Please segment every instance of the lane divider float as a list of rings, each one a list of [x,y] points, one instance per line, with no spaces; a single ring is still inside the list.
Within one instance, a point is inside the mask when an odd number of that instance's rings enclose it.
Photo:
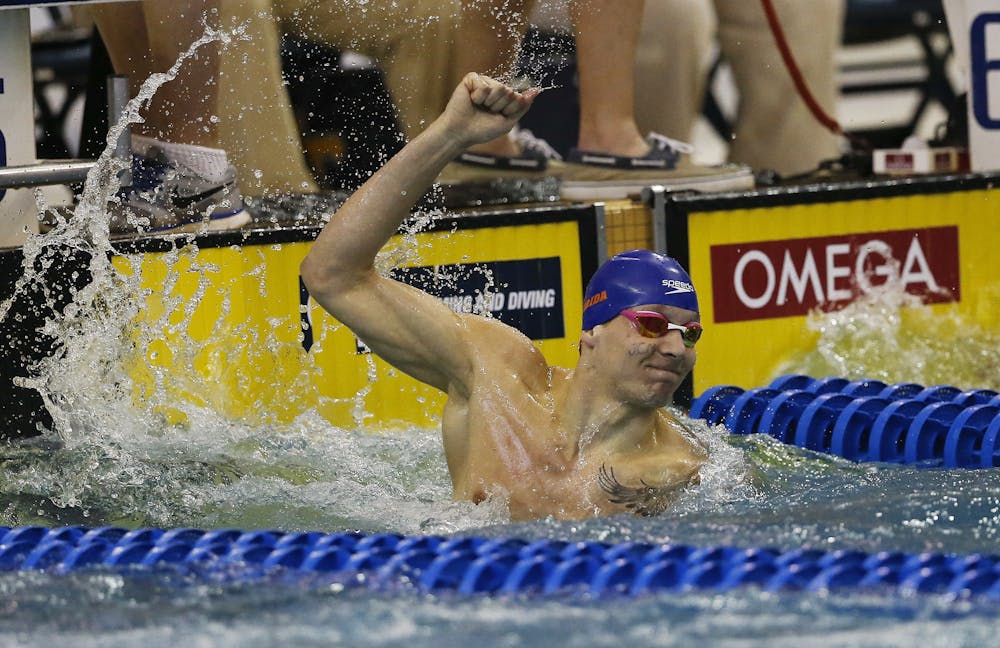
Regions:
[[[629,597],[659,592],[720,591],[751,585],[770,591],[866,588],[896,593],[929,592],[964,598],[978,596],[1000,600],[1000,555],[951,555],[940,553],[865,552],[848,550],[749,548],[673,544],[577,542],[507,538],[417,536],[382,534],[220,530],[180,529],[144,529],[26,526],[15,528],[0,527],[0,570],[41,569],[58,574],[86,568],[124,570],[172,567],[205,577],[236,581],[262,580],[276,574],[326,577],[348,585],[389,591],[406,587],[429,593],[508,595],[582,594],[591,597]]]
[[[913,383],[888,384],[878,380],[850,380],[834,377],[818,378],[802,375],[786,375],[776,379],[767,387],[748,389],[727,385],[711,387],[693,401],[689,415],[714,425],[721,424],[734,434],[767,434],[783,442],[856,461],[873,461],[953,468],[1000,468],[1000,394],[989,389],[963,390],[948,385],[924,386]]]

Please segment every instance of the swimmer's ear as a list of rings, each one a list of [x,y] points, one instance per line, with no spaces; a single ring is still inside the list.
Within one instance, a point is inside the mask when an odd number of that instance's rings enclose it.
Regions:
[[[581,332],[580,343],[581,351],[584,346],[592,348],[594,345],[594,329],[588,329]]]

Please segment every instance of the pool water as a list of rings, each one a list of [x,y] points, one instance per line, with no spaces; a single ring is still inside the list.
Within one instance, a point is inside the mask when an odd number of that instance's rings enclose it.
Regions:
[[[0,489],[1,524],[64,524],[379,532],[692,544],[919,552],[996,553],[1000,536],[1000,470],[942,470],[852,462],[787,446],[767,436],[735,436],[694,424],[712,449],[703,484],[685,494],[673,512],[654,518],[616,517],[578,521],[510,522],[501,502],[478,506],[452,501],[439,433],[421,428],[387,435],[338,429],[311,415],[282,428],[251,428],[206,415],[187,427],[127,435],[98,430],[67,445],[43,437],[6,449]],[[260,580],[231,582],[164,570],[87,568],[64,575],[35,571],[0,572],[0,645],[50,645],[67,641],[82,645],[188,644],[195,645],[467,645],[474,641],[497,645],[680,645],[694,641],[717,645],[751,645],[761,639],[775,645],[904,645],[981,646],[1000,628],[995,601],[873,591],[771,593],[755,588],[592,600],[583,595],[496,597],[369,591],[277,571]]]
[[[980,646],[997,627],[997,603],[926,595],[904,596],[881,592],[767,593],[754,588],[715,593],[706,591],[595,601],[582,596],[469,598],[343,589],[318,581],[291,579],[279,572],[261,581],[222,583],[160,570],[124,572],[93,568],[62,576],[36,571],[0,573],[2,643],[9,645],[50,645],[68,640],[81,645],[189,644],[194,645],[464,645],[477,640],[493,645],[570,645],[678,645],[698,641],[716,645],[746,645],[742,642],[760,638],[776,645],[909,645],[924,636],[929,645]],[[172,509],[158,490],[130,500],[127,510],[61,510],[33,520],[63,523],[74,518],[96,525],[127,517],[178,526],[231,526],[321,530],[360,529],[549,538],[799,547],[994,552],[997,545],[1000,477],[996,471],[937,471],[891,466],[860,466],[832,458],[814,456],[761,437],[739,439],[732,455],[746,459],[750,474],[715,491],[691,493],[672,514],[650,519],[619,517],[572,523],[549,520],[511,525],[496,511],[484,513],[449,501],[447,479],[432,457],[441,451],[432,432],[416,430],[373,444],[366,434],[347,435],[328,447],[387,455],[402,449],[413,451],[416,460],[403,460],[388,478],[376,467],[344,475],[331,470],[306,483],[245,472],[237,487],[216,482],[225,462],[206,472],[190,471],[182,482],[173,471],[176,501],[202,501],[202,508]],[[290,449],[275,454],[274,468],[297,462],[301,455]],[[8,517],[17,510],[8,479],[3,492]],[[35,474],[43,475],[53,467],[40,465]]]

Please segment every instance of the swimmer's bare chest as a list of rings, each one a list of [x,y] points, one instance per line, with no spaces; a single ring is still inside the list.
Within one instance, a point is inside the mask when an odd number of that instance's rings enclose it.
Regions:
[[[513,512],[539,500],[553,500],[559,484],[575,478],[574,459],[575,450],[561,440],[555,428],[552,408],[546,406],[544,397],[532,396],[521,391],[495,384],[477,392],[467,403],[451,399],[445,409],[442,425],[446,454],[457,498],[480,502],[490,497],[501,497],[509,500]]]
[[[699,449],[684,441],[622,452],[596,450],[582,455],[579,450],[579,433],[559,428],[558,401],[549,394],[528,394],[494,385],[495,391],[476,394],[477,398],[448,404],[442,421],[446,453],[457,498],[480,502],[492,497],[506,499],[513,519],[528,519],[548,516],[570,519],[622,512],[650,514],[663,510],[677,491],[695,479],[703,457]]]

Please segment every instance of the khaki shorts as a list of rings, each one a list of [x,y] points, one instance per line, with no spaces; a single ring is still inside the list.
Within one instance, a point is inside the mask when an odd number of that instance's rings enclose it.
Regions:
[[[410,139],[421,131],[443,110],[457,81],[453,73],[456,36],[461,23],[462,0],[396,0],[391,3],[378,0],[273,0],[274,11],[284,31],[342,50],[350,50],[375,59],[383,73],[405,133]]]

